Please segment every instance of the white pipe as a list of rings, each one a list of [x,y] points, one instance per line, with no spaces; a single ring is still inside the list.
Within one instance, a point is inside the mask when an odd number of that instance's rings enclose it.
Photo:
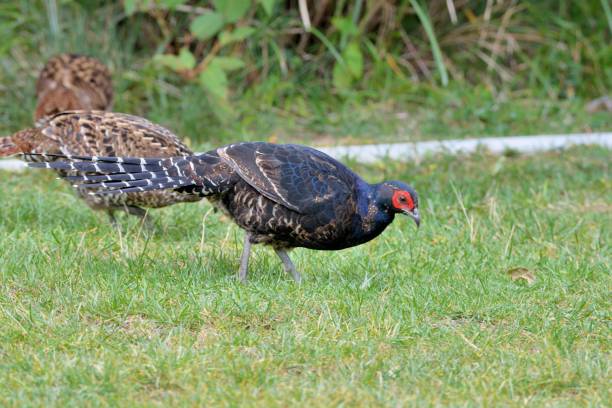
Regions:
[[[475,139],[427,141],[408,143],[380,144],[318,148],[334,158],[350,158],[362,163],[372,163],[384,159],[404,161],[435,153],[447,153],[452,154],[473,152],[480,148],[484,148],[493,153],[499,154],[510,149],[522,153],[534,153],[542,151],[564,148],[574,145],[600,145],[612,150],[612,133],[588,133],[584,134],[554,135],[499,137],[491,137]]]

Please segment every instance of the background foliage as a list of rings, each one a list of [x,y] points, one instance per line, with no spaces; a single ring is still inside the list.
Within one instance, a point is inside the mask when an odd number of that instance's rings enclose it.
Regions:
[[[484,82],[492,87],[507,83],[515,89],[532,86],[540,87],[551,95],[573,96],[576,92],[585,94],[603,92],[610,68],[609,32],[606,28],[607,1],[559,1],[521,2],[514,0],[501,0],[481,2],[436,0],[422,3],[418,1],[312,1],[300,12],[298,2],[269,0],[252,2],[241,0],[215,0],[203,7],[191,6],[181,0],[129,0],[124,3],[126,12],[132,18],[153,18],[152,30],[159,30],[159,35],[153,40],[159,51],[162,47],[166,53],[156,59],[189,79],[196,77],[210,93],[224,97],[227,91],[227,73],[237,70],[240,81],[262,81],[277,75],[304,77],[315,74],[332,83],[336,90],[365,86],[388,74],[415,82],[429,80],[446,85],[449,79],[474,83]]]
[[[180,116],[177,132],[200,140],[251,138],[254,128],[273,139],[304,133],[323,138],[327,135],[374,140],[402,135],[438,137],[486,134],[499,134],[601,129],[610,124],[604,115],[580,119],[586,101],[609,92],[612,75],[612,49],[609,45],[612,26],[612,14],[608,0],[569,1],[469,0],[322,0],[318,1],[242,0],[187,1],[175,0],[132,0],[118,1],[74,0],[20,1],[0,4],[0,35],[8,40],[0,43],[0,91],[6,100],[30,107],[34,77],[46,58],[60,51],[79,52],[98,56],[113,68],[118,93],[116,109],[145,115],[155,120],[173,123]],[[5,112],[2,126],[11,130],[25,125],[28,113]]]

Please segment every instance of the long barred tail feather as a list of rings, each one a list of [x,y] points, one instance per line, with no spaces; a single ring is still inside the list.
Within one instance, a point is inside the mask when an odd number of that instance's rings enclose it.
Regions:
[[[148,172],[126,173],[117,173],[97,175],[68,175],[62,178],[72,182],[88,182],[111,181],[136,180],[162,178],[167,176],[167,171],[160,171],[158,172]]]
[[[119,163],[97,162],[77,161],[79,162],[54,161],[52,162],[28,162],[28,167],[39,168],[45,168],[61,170],[69,170],[86,173],[88,172],[101,174],[122,173],[143,172],[159,172],[164,169],[158,164],[127,164]],[[57,157],[58,156],[43,155],[39,155],[45,158]]]
[[[54,169],[69,172],[61,177],[75,184],[76,188],[91,189],[97,189],[89,193],[98,195],[127,193],[166,189],[174,189],[185,194],[204,196],[222,193],[228,189],[236,181],[234,172],[214,151],[197,156],[181,156],[165,158],[134,158],[38,154],[38,159],[28,163],[29,167]]]
[[[74,187],[91,188],[103,188],[107,189],[116,188],[140,187],[163,184],[173,182],[188,183],[189,179],[184,178],[161,177],[163,178],[151,179],[145,179],[129,181],[104,181],[96,183],[92,182],[92,183],[75,184]]]
[[[181,191],[187,194],[194,194],[203,195],[204,191],[212,193],[214,188],[221,185],[218,180],[209,187],[200,185],[200,179],[207,185],[210,179],[206,177],[200,178],[193,162],[199,162],[200,158],[194,157],[148,158],[133,158],[43,154],[35,154],[44,161],[28,162],[28,167],[53,169],[71,172],[61,177],[73,183],[75,187],[83,189],[97,189],[89,193],[98,195],[119,194],[185,187],[193,187]]]
[[[159,164],[160,161],[182,159],[190,156],[183,156],[168,158],[141,158],[123,157],[101,156],[89,156],[65,154],[34,153],[33,153],[30,154],[33,156],[39,156],[45,159],[64,159],[72,161],[81,160],[88,162],[98,162],[115,163],[136,164],[143,165],[152,164]]]
[[[177,180],[164,183],[154,183],[150,185],[144,186],[129,187],[103,190],[94,192],[90,192],[90,194],[100,195],[113,194],[118,194],[133,193],[173,188],[176,188],[189,185],[193,185],[192,181],[186,181]]]

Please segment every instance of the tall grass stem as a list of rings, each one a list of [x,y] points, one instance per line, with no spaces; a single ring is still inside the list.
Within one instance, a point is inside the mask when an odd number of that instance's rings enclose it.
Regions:
[[[430,18],[425,10],[417,0],[409,0],[418,17],[421,22],[429,40],[436,66],[441,78],[441,82],[443,86],[448,86],[448,75],[446,67],[443,60],[442,53],[437,40]]]
[[[609,0],[601,0],[602,6],[604,10],[608,24],[609,29],[611,34],[612,34],[612,11],[609,2]]]
[[[57,38],[60,31],[59,26],[58,9],[56,0],[46,0],[46,2],[49,24],[50,30],[53,38]]]

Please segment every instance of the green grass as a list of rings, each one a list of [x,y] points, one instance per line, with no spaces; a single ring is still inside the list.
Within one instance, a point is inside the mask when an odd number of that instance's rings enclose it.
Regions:
[[[437,404],[499,406],[604,406],[610,403],[610,244],[612,191],[608,150],[583,147],[544,155],[496,157],[484,153],[462,157],[437,157],[410,164],[388,163],[370,167],[356,167],[367,179],[396,178],[411,182],[422,195],[423,224],[418,232],[408,218],[399,219],[372,243],[341,252],[292,251],[292,256],[305,278],[303,286],[294,285],[270,250],[257,246],[248,285],[235,282],[242,233],[205,204],[181,205],[153,212],[158,227],[147,240],[133,220],[125,223],[121,240],[102,215],[91,212],[72,195],[68,187],[46,172],[1,173],[0,191],[0,406],[186,406],[190,405],[315,406],[429,406]],[[508,269],[525,266],[537,277],[533,285],[509,279]]]
[[[416,87],[397,84],[395,88],[384,90],[376,96],[364,92],[354,91],[342,98],[324,93],[322,89],[316,91],[294,90],[287,96],[280,95],[280,90],[254,89],[233,102],[239,117],[236,121],[218,125],[210,113],[210,109],[195,109],[202,97],[201,90],[195,86],[182,88],[181,100],[171,99],[160,104],[154,103],[142,114],[159,123],[163,123],[196,145],[214,146],[239,140],[261,140],[322,145],[402,142],[444,139],[462,139],[470,137],[546,134],[562,134],[578,132],[609,131],[612,127],[612,118],[608,112],[589,113],[584,108],[588,101],[578,98],[570,100],[551,100],[539,97],[515,95],[507,99],[496,97],[489,90],[459,86],[443,90],[422,86]]]

